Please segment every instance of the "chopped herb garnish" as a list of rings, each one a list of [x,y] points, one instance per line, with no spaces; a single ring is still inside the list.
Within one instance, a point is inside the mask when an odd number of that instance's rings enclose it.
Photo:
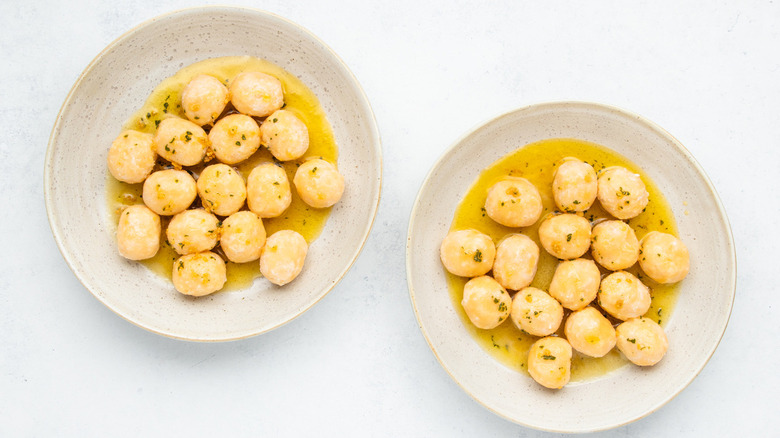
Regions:
[[[572,234],[570,233],[568,234],[567,235],[567,242],[570,242],[572,238]]]
[[[475,261],[479,263],[483,261],[482,254],[481,250],[477,249],[475,253],[473,258],[474,260]]]
[[[555,360],[556,358],[555,356],[547,354],[546,354],[541,357],[545,360]]]

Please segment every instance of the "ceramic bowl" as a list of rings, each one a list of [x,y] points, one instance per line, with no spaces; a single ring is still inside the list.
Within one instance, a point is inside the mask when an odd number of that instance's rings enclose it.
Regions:
[[[45,162],[45,199],[50,223],[56,242],[71,269],[87,289],[112,310],[134,324],[160,334],[176,338],[201,341],[233,340],[259,334],[284,324],[310,308],[338,283],[359,255],[377,212],[381,181],[381,143],[373,113],[359,83],[339,57],[312,33],[281,17],[257,10],[222,7],[206,7],[182,10],[155,18],[134,28],[109,45],[86,68],[66,98],[52,131]],[[320,237],[311,244],[305,269],[294,282],[280,289],[261,279],[244,290],[217,293],[197,300],[175,292],[170,279],[154,274],[142,264],[126,261],[117,252],[112,221],[106,205],[107,151],[123,124],[144,102],[159,82],[186,66],[211,57],[247,55],[269,60],[296,76],[316,94],[332,127],[339,150],[338,166],[348,184],[342,200],[335,206]]]
[[[596,104],[567,102],[535,105],[507,113],[489,121],[466,135],[441,157],[430,172],[420,190],[411,215],[407,248],[407,277],[412,303],[422,332],[440,363],[461,388],[489,410],[516,423],[543,430],[563,432],[582,432],[608,429],[634,421],[657,410],[685,388],[700,372],[714,352],[725,330],[733,304],[736,279],[735,250],[726,214],[710,181],[691,155],[676,139],[652,122],[616,108]],[[625,366],[593,380],[571,383],[561,390],[548,390],[535,383],[531,378],[501,364],[482,349],[467,330],[453,307],[439,255],[439,247],[449,228],[457,205],[481,171],[498,159],[524,145],[548,138],[575,138],[603,145],[621,154],[640,166],[664,194],[677,220],[680,237],[688,246],[691,259],[690,273],[681,285],[676,306],[665,327],[670,344],[667,356],[652,368]]]

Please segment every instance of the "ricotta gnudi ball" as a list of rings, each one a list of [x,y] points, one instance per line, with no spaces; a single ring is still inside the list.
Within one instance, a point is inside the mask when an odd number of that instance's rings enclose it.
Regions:
[[[283,90],[281,82],[276,78],[270,75],[259,72],[243,72],[236,76],[230,85],[229,89],[233,106],[240,112],[247,115],[259,117],[266,117],[283,106],[284,102]]]
[[[199,296],[208,295],[221,289],[227,280],[225,263],[220,256],[210,251],[207,251],[199,253],[184,255],[174,261],[172,273],[172,279],[175,289],[184,295]]]
[[[496,281],[506,289],[519,290],[531,284],[536,273],[540,254],[540,250],[534,241],[526,235],[520,234],[513,234],[504,238],[499,244],[496,249],[496,254],[493,266],[493,275]]]
[[[495,245],[489,236],[473,229],[452,231],[443,239],[440,249],[440,258],[445,268],[454,275],[465,277],[474,277],[481,276],[490,271],[493,265],[496,253]]]
[[[108,153],[108,168],[113,177],[120,181],[131,184],[140,183],[152,172],[157,156],[152,135],[133,130],[126,130],[121,133],[112,143]]]
[[[260,127],[262,142],[269,150],[275,158],[281,161],[287,161],[299,158],[306,152],[309,146],[309,136],[307,127],[302,121],[291,112],[286,110],[277,110],[267,117]]]
[[[201,172],[197,181],[197,190],[204,208],[220,216],[228,216],[239,210],[243,206],[247,195],[245,182],[240,174],[230,166],[221,163],[208,166]]]
[[[262,275],[272,283],[277,285],[282,286],[294,280],[301,273],[308,250],[308,245],[303,236],[296,232],[291,230],[281,230],[271,235],[267,238],[262,250],[260,258],[260,270]]]
[[[290,206],[292,199],[290,184],[286,172],[281,166],[268,162],[256,166],[250,173],[247,179],[247,204],[249,209],[261,218],[270,218],[279,216]]]
[[[593,307],[586,307],[570,314],[567,318],[564,328],[565,335],[572,348],[585,355],[592,357],[602,357],[608,353],[616,344],[616,332],[609,320]]]
[[[181,104],[187,118],[191,121],[201,126],[212,123],[216,120],[223,111],[226,105],[229,101],[229,95],[227,87],[215,77],[205,74],[199,74],[192,78],[190,82],[183,88],[181,95]]]
[[[199,163],[204,159],[208,146],[208,140],[207,135],[201,127],[191,121],[175,117],[172,117],[161,120],[154,137],[154,142],[157,154],[169,161],[184,166],[193,166]]]
[[[215,247],[219,239],[219,221],[217,217],[203,209],[192,209],[183,211],[175,215],[171,220],[166,230],[166,236],[171,246],[178,254],[183,255],[196,253],[210,250]]]
[[[481,329],[493,329],[499,325],[508,318],[512,299],[505,289],[496,281],[492,278],[488,276],[482,276],[471,279],[464,286],[463,296],[461,304],[466,314],[474,326]]]
[[[635,264],[639,255],[639,244],[635,232],[629,225],[622,221],[618,220],[608,220],[599,223],[593,227],[591,238],[591,253],[594,259],[603,267],[612,271],[627,269]]]
[[[339,201],[345,188],[344,179],[333,164],[321,159],[310,159],[301,164],[296,171],[293,180],[296,190],[301,199],[308,205],[315,208],[327,208]]]
[[[616,328],[617,344],[618,348],[628,360],[637,365],[644,366],[652,366],[659,362],[665,354],[668,348],[668,341],[663,329],[654,321],[648,318],[633,318],[622,323]]]
[[[566,213],[551,216],[542,222],[538,231],[540,241],[542,245],[548,253],[559,259],[570,260],[580,257],[588,251],[591,241],[591,226],[586,218],[573,214]]]
[[[549,287],[549,291],[550,295],[560,302],[562,306],[570,310],[578,310],[583,308],[593,301],[596,297],[598,292],[601,279],[601,274],[595,262],[591,260],[579,258],[574,260],[562,261],[557,266]]]
[[[539,289],[532,287],[527,287],[515,293],[511,307],[511,318],[514,324],[520,329],[534,336],[546,336],[554,333],[560,326],[563,316],[563,308],[560,303],[545,292]]]
[[[486,214],[499,224],[509,227],[526,227],[534,224],[539,218],[543,209],[541,197],[536,187],[528,179],[517,177],[509,177],[496,183],[489,188],[485,204]]]
[[[257,151],[260,145],[260,129],[256,121],[251,117],[241,114],[231,114],[221,119],[213,126],[208,135],[212,150],[217,159],[223,163],[228,164],[235,164],[245,160]]]
[[[651,297],[649,288],[640,281],[637,277],[630,273],[623,271],[618,271],[609,275],[602,280],[598,296],[598,302],[599,306],[612,316],[623,321],[644,315],[648,310],[651,304]]]
[[[591,165],[573,157],[567,157],[562,160],[555,173],[552,186],[552,190],[555,203],[558,208],[565,212],[581,212],[589,209],[592,205],[596,198],[598,189],[597,176],[595,171]]]
[[[674,283],[680,281],[687,276],[690,267],[689,254],[686,246],[681,240],[670,234],[654,231],[644,236],[640,244],[639,264],[642,269],[650,278],[659,283]]]
[[[144,205],[133,205],[124,209],[120,215],[116,236],[120,255],[130,260],[142,260],[150,258],[157,254],[160,245],[161,227],[160,217]]]
[[[598,198],[603,208],[610,214],[619,219],[630,219],[640,214],[645,208],[648,202],[649,194],[639,175],[631,172],[626,168],[618,166],[612,166],[601,171],[598,177]]]
[[[570,381],[571,369],[572,347],[564,338],[550,336],[538,340],[529,348],[528,363],[528,371],[532,378],[538,383],[545,387],[552,389],[560,389]]]
[[[244,263],[253,261],[259,259],[266,240],[266,232],[261,218],[251,211],[240,211],[231,215],[223,221],[221,230],[220,245],[225,254],[230,261],[237,263]]]
[[[152,173],[144,182],[142,195],[144,204],[157,214],[162,215],[174,215],[188,208],[196,198],[197,194],[196,182],[192,176],[186,171],[173,169],[167,169]]]

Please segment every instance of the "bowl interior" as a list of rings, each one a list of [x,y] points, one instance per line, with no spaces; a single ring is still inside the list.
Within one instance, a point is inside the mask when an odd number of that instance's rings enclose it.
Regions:
[[[152,331],[176,338],[207,341],[235,339],[258,334],[283,324],[312,306],[340,280],[359,254],[371,228],[379,201],[381,177],[381,147],[376,122],[367,100],[355,78],[337,56],[311,33],[276,15],[249,9],[209,7],[184,10],[162,16],[136,27],[107,47],[87,68],[69,94],[54,126],[45,163],[45,190],[47,209],[54,236],[65,258],[77,277],[98,299],[127,320]],[[339,150],[338,166],[348,184],[342,199],[334,208],[321,236],[311,245],[304,272],[292,283],[280,289],[261,279],[250,288],[193,299],[177,293],[169,280],[156,275],[142,265],[122,259],[117,252],[113,234],[114,226],[106,208],[106,160],[108,148],[123,124],[144,102],[156,85],[185,66],[211,57],[247,55],[269,60],[296,76],[316,94],[332,127]]]
[[[490,410],[517,423],[544,430],[567,432],[595,431],[615,427],[640,418],[661,407],[692,381],[712,355],[726,327],[733,303],[736,275],[734,247],[726,215],[709,180],[690,154],[670,135],[650,122],[615,108],[588,103],[554,103],[527,107],[493,119],[462,138],[435,165],[421,188],[412,213],[407,250],[407,275],[411,297],[420,326],[434,353],[445,369],[464,390]],[[503,156],[527,144],[549,138],[576,138],[600,144],[618,152],[643,168],[664,194],[676,217],[681,238],[689,248],[691,259],[690,273],[681,286],[676,306],[665,327],[670,345],[667,355],[659,364],[650,368],[627,366],[596,379],[568,385],[560,391],[546,390],[528,377],[506,367],[483,351],[467,331],[453,308],[438,253],[439,245],[447,233],[457,205],[482,170]]]

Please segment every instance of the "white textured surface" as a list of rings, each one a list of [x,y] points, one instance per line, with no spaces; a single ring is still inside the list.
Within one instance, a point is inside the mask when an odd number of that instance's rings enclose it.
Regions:
[[[43,163],[48,137],[61,103],[81,71],[108,43],[139,22],[191,3],[141,0],[133,2],[0,2],[0,53],[4,83],[0,88],[0,191],[6,210],[1,220],[9,246],[0,258],[5,271],[0,282],[0,436],[190,435],[483,436],[543,436],[495,416],[466,395],[439,366],[417,327],[408,297],[404,268],[405,232],[414,197],[431,164],[464,132],[492,116],[531,103],[556,100],[586,100],[612,104],[642,115],[664,127],[687,147],[710,176],[729,214],[737,248],[738,282],[734,311],[723,341],[704,371],[685,391],[653,415],[603,436],[772,436],[780,429],[777,406],[780,380],[773,366],[780,361],[775,249],[780,245],[778,125],[780,121],[780,4],[756,1],[707,3],[647,2],[631,6],[623,2],[568,3],[371,1],[327,2],[234,2],[267,9],[299,23],[320,37],[342,57],[362,84],[374,108],[383,138],[385,170],[382,205],[366,249],[342,282],[314,308],[286,326],[262,336],[232,343],[198,344],[167,339],[138,328],[116,316],[83,288],[67,267],[51,236],[43,204]]]

